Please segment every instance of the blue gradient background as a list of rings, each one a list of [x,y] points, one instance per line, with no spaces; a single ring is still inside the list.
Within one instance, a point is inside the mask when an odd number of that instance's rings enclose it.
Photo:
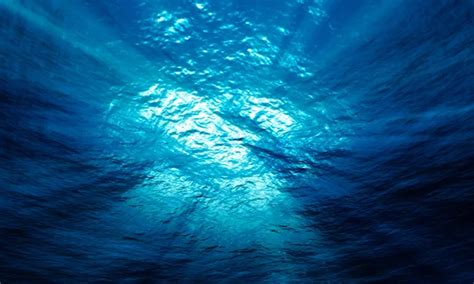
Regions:
[[[370,282],[467,283],[474,281],[474,64],[474,1],[368,0],[208,1],[112,0],[108,1],[0,0],[0,279],[1,283],[172,282],[248,282],[291,283],[323,282],[364,283]]]

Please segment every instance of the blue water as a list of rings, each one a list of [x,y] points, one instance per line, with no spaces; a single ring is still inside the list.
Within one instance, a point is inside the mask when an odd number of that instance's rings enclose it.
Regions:
[[[369,282],[472,283],[474,273],[474,1],[364,0],[211,1],[207,0],[103,0],[0,0],[0,283],[173,282],[364,283]]]

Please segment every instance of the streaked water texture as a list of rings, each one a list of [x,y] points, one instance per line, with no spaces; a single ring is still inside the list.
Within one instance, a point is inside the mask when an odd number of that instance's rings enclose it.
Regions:
[[[209,1],[113,0],[0,0],[0,283],[177,282],[359,283],[373,282],[470,283],[474,280],[474,22],[474,1],[368,0]]]

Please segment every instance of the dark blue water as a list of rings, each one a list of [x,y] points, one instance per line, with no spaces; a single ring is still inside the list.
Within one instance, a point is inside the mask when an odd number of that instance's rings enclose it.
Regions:
[[[473,283],[474,271],[474,1],[370,0],[207,1],[93,0],[0,0],[0,283],[173,282],[345,282]]]

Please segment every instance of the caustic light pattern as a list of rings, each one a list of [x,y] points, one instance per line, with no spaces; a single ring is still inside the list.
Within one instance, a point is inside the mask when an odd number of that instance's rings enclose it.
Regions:
[[[366,0],[209,1],[114,0],[104,1],[74,0],[0,0],[0,283],[178,282],[361,283],[371,282],[470,283],[474,280],[474,141],[474,1]]]

